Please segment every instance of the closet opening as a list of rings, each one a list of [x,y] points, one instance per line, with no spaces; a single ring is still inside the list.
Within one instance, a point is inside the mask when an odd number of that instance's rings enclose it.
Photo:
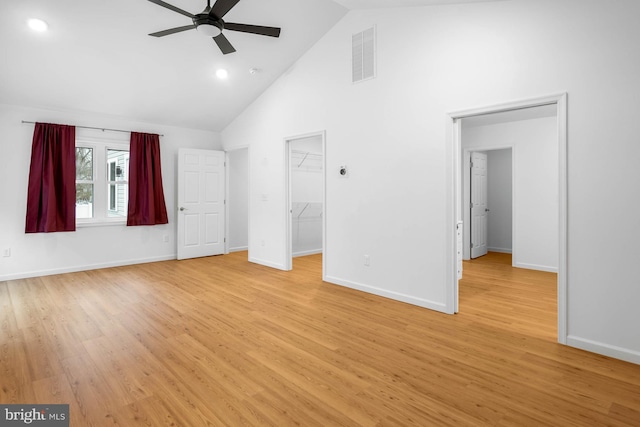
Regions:
[[[287,253],[285,258],[288,271],[294,268],[293,258],[308,256],[322,257],[324,249],[325,233],[324,207],[325,203],[325,168],[324,149],[325,143],[324,132],[319,132],[285,139],[286,151],[287,199],[286,204],[288,224],[286,228],[287,232]],[[324,277],[324,258],[322,261]]]

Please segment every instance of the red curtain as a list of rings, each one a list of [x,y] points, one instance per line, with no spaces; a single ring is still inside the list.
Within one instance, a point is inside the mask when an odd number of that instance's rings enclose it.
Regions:
[[[75,127],[64,125],[36,123],[33,137],[27,201],[26,225],[25,229],[26,233],[69,231],[75,231],[75,208],[76,200],[75,179],[76,175],[75,158]]]
[[[159,135],[132,132],[130,143],[129,178],[129,197],[127,226],[145,225],[166,224],[168,220],[162,183]]]

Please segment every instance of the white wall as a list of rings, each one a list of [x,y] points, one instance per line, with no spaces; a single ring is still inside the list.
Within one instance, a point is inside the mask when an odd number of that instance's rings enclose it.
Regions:
[[[11,257],[0,257],[0,281],[18,278],[169,259],[176,257],[175,188],[177,150],[181,147],[212,149],[221,149],[220,137],[217,133],[128,121],[121,118],[84,113],[55,111],[4,105],[0,104],[0,158],[4,160],[0,173],[0,256],[6,249],[11,248]],[[160,139],[164,192],[170,224],[151,226],[127,227],[123,225],[78,228],[75,232],[25,234],[26,200],[31,147],[34,125],[20,123],[24,120],[111,128],[165,134]],[[94,135],[99,138],[122,138],[123,134],[77,129],[81,133]],[[164,236],[168,237],[168,242],[163,241]]]
[[[488,206],[490,210],[488,217],[488,228],[487,243],[489,251],[508,253],[512,253],[512,149],[503,149],[487,151],[487,160]]]
[[[298,256],[322,253],[322,240],[323,184],[323,171],[322,136],[318,135],[313,137],[291,140],[290,145],[291,155],[290,168],[292,215],[292,256]]]
[[[516,267],[557,272],[559,243],[558,235],[559,205],[557,122],[555,116],[475,127],[463,128],[462,144],[464,150],[475,149],[485,150],[500,147],[514,147],[514,193],[513,206],[514,210],[513,253],[512,263]],[[494,216],[491,211],[489,217]],[[468,229],[466,223],[464,229]]]
[[[228,160],[227,166],[229,179],[227,199],[229,207],[228,227],[229,233],[228,239],[230,252],[248,250],[248,196],[249,182],[248,149],[243,148],[227,152]]]
[[[640,340],[638,336],[640,288],[632,268],[637,258],[635,247],[640,239],[639,198],[630,195],[637,194],[640,122],[635,118],[640,97],[640,57],[636,54],[640,28],[637,24],[640,2],[633,0],[599,0],[514,0],[441,6],[352,11],[226,129],[222,132],[225,149],[251,143],[250,208],[249,251],[254,260],[276,267],[285,266],[284,137],[326,129],[327,198],[326,211],[326,280],[439,310],[446,308],[447,262],[447,201],[453,191],[447,173],[451,150],[446,144],[446,113],[568,91],[568,344],[640,362]],[[350,84],[351,34],[377,25],[377,78],[357,84]],[[350,166],[350,177],[341,179],[336,171],[341,163]],[[364,254],[371,256],[371,267],[363,266]]]

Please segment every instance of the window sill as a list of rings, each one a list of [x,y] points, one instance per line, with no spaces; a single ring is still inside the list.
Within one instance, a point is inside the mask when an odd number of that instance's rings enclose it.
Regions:
[[[117,219],[113,220],[103,220],[82,222],[76,221],[76,228],[88,228],[92,227],[115,226],[126,226],[126,219]]]

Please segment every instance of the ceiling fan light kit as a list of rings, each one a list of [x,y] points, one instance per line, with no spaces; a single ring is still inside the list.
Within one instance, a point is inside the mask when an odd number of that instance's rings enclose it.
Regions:
[[[206,23],[205,24],[201,24],[196,27],[196,30],[200,33],[206,36],[211,37],[215,37],[219,36],[222,32],[222,30],[218,27],[217,26]]]
[[[212,7],[209,0],[207,0],[207,5],[203,12],[194,15],[177,7],[165,2],[161,0],[147,0],[153,3],[188,17],[192,19],[193,25],[182,26],[149,34],[150,36],[161,37],[196,28],[200,33],[213,38],[213,39],[223,54],[228,54],[236,51],[224,34],[223,30],[235,31],[273,37],[279,37],[281,29],[276,27],[270,27],[237,23],[227,23],[222,18],[241,0],[217,0]]]

